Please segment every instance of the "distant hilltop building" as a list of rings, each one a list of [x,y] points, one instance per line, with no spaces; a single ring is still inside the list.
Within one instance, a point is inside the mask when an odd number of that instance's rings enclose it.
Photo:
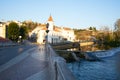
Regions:
[[[58,43],[62,42],[69,41],[73,42],[75,38],[74,31],[72,29],[64,27],[60,27],[54,26],[54,22],[52,17],[50,14],[50,17],[49,17],[47,22],[48,26],[49,33],[48,34],[48,42],[51,43]],[[47,28],[46,29],[46,24],[42,24],[42,25],[36,27],[33,31],[29,33],[30,38],[33,39],[31,38],[36,39],[37,42],[39,43],[43,43],[46,39],[46,34],[47,36],[46,32]]]

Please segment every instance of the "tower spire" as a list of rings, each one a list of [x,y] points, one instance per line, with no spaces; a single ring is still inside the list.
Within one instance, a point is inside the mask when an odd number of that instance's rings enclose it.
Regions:
[[[49,16],[48,21],[53,21],[53,19],[50,13],[50,18]]]

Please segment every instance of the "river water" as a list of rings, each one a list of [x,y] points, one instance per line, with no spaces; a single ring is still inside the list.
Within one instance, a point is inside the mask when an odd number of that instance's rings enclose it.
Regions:
[[[76,80],[120,80],[119,76],[120,77],[119,73],[120,71],[120,53],[118,53],[113,56],[101,59],[101,61],[89,61],[82,59],[78,62],[74,62],[70,63],[67,64],[69,68],[76,78]]]

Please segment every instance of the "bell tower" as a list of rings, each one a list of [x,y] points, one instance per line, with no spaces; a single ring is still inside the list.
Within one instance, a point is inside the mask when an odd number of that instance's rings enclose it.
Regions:
[[[52,16],[50,14],[50,17],[49,17],[47,22],[48,26],[48,30],[53,31],[54,27],[54,22]]]

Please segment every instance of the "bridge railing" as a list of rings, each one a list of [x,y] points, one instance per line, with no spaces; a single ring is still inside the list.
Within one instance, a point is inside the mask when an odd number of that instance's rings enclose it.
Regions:
[[[46,45],[48,46],[45,48],[47,48],[47,52],[49,57],[49,64],[50,76],[50,80],[75,80],[75,78],[68,68],[66,64],[65,58],[64,60],[63,58],[58,56],[55,52],[50,45]]]

